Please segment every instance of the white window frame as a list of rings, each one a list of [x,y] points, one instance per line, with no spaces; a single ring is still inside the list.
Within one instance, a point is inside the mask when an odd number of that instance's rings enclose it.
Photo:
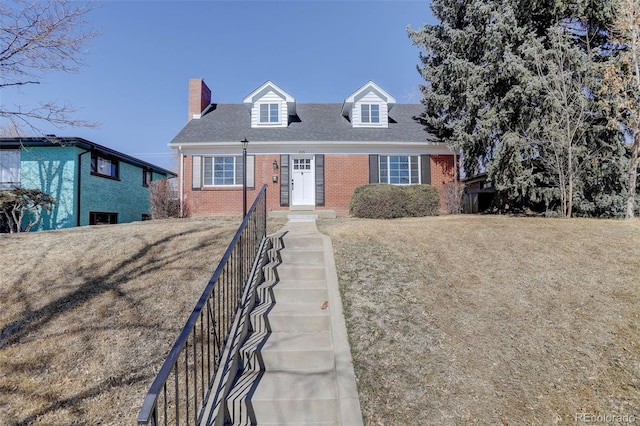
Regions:
[[[204,156],[202,163],[202,181],[204,187],[236,187],[244,185],[242,175],[243,171],[242,167],[242,155],[235,156],[231,155],[220,155],[218,156]],[[227,164],[229,159],[233,159],[232,170],[233,183],[223,183],[228,177],[222,176],[223,181],[216,183],[216,158],[223,162],[221,166]],[[224,166],[222,172],[225,173]],[[210,167],[210,171],[206,170]]]
[[[362,103],[361,106],[361,122],[367,124],[381,124],[380,117],[380,104],[370,104]],[[373,112],[375,108],[376,114],[376,120],[374,121]]]
[[[0,190],[8,190],[20,187],[21,175],[21,149],[6,149],[4,150],[0,150]]]
[[[258,122],[261,124],[278,124],[281,122],[280,117],[280,105],[277,103],[261,103],[258,107],[258,115],[259,113]],[[266,108],[266,120],[263,120],[263,107]]]
[[[394,185],[412,185],[421,183],[421,172],[420,155],[380,155],[379,158],[378,168],[379,182]],[[392,182],[392,177],[394,178],[397,176],[392,176],[392,163],[400,163],[402,158],[406,158],[408,174],[408,182]]]

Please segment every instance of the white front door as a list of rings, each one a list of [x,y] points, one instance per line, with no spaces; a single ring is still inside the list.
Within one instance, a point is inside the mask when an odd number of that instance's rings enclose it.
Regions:
[[[308,205],[312,206],[315,205],[315,187],[314,164],[314,156],[292,156],[291,171],[292,169],[291,190],[291,205]]]

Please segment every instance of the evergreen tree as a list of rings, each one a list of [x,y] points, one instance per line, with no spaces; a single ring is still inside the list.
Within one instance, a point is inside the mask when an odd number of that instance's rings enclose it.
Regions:
[[[615,18],[612,28],[612,54],[615,58],[604,71],[604,79],[603,92],[608,95],[612,103],[613,111],[610,124],[615,129],[622,128],[631,141],[631,151],[628,166],[627,196],[625,211],[625,218],[633,218],[636,210],[637,186],[637,177],[639,161],[640,141],[640,3],[636,0],[616,0],[615,5]]]
[[[586,70],[592,63],[607,60],[600,48],[607,40],[605,27],[610,15],[606,0],[575,2],[562,1],[488,0],[434,0],[431,4],[434,16],[441,22],[409,33],[413,43],[422,48],[419,69],[425,81],[422,88],[425,111],[420,118],[425,126],[447,141],[452,149],[462,150],[465,172],[470,175],[486,170],[497,189],[505,195],[511,207],[533,205],[559,209],[564,215],[570,212],[574,199],[585,199],[582,191],[589,187],[581,180],[575,180],[600,171],[592,166],[594,158],[619,152],[621,138],[610,129],[606,142],[599,138],[605,130],[605,118],[593,109],[596,100],[584,79]],[[560,114],[559,104],[550,98],[550,78],[556,76],[552,70],[557,67],[554,51],[562,47],[572,60],[563,66],[575,89],[573,95],[590,106],[582,105],[572,117],[585,121],[571,129],[573,122],[569,116]],[[553,128],[557,136],[562,131],[572,133],[571,144],[561,149],[551,149],[550,134]],[[563,28],[570,34],[566,40],[554,37],[554,28]],[[578,214],[584,214],[585,202],[576,204]],[[565,101],[564,107],[572,106],[570,101]]]

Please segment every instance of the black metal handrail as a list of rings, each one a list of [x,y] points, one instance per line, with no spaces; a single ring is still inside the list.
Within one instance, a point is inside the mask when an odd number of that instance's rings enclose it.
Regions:
[[[178,424],[198,424],[211,393],[211,385],[215,377],[242,294],[250,276],[252,266],[262,241],[266,236],[266,184],[261,189],[230,244],[153,382],[144,400],[136,421],[141,425]],[[167,383],[173,374],[172,384]]]

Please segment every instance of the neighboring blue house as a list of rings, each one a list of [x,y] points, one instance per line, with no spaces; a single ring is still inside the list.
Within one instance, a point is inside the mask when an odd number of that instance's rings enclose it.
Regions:
[[[39,189],[55,198],[58,202],[50,212],[44,211],[42,220],[33,230],[45,230],[97,224],[125,223],[146,219],[149,214],[149,183],[153,180],[176,177],[176,173],[81,138],[48,136],[39,138],[0,138],[0,191],[17,187]]]

